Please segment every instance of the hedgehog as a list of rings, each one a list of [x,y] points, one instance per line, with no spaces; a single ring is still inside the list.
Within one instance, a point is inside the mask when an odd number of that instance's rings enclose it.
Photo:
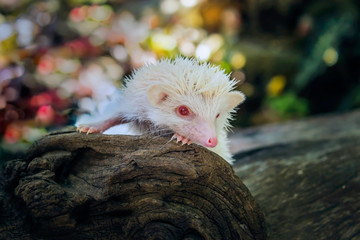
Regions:
[[[105,109],[103,113],[97,113],[79,118],[76,124],[78,132],[91,133],[102,133],[111,127],[121,124],[129,124],[136,134],[171,132],[172,138],[183,144],[199,144],[216,153],[232,165],[233,161],[228,144],[227,133],[230,127],[230,121],[236,107],[244,101],[245,97],[243,93],[235,90],[237,83],[236,79],[231,79],[229,74],[219,67],[193,58],[177,57],[173,59],[162,59],[153,64],[145,65],[134,71],[130,76],[125,79],[125,85],[117,91]]]

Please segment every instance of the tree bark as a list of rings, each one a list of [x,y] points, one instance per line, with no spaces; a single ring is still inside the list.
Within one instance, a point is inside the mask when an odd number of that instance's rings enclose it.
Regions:
[[[268,225],[269,238],[274,240],[303,239],[335,240],[342,239],[360,239],[360,110],[351,113],[336,115],[329,115],[303,120],[248,129],[237,132],[233,137],[232,143],[242,143],[243,149],[234,157],[238,160],[233,165],[236,174],[242,179],[264,211]]]
[[[246,187],[234,173],[230,165],[218,156],[204,148],[196,145],[182,146],[173,142],[168,142],[168,138],[143,136],[116,136],[96,134],[89,135],[77,133],[73,129],[51,134],[37,141],[28,152],[26,159],[20,159],[7,162],[2,166],[0,200],[0,239],[162,239],[266,239],[264,216]]]

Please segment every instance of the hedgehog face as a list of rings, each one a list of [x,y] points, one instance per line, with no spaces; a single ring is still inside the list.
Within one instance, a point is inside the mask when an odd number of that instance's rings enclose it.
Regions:
[[[166,126],[172,130],[177,134],[191,141],[207,147],[215,147],[217,144],[217,137],[218,133],[221,129],[225,128],[232,109],[243,100],[243,96],[241,93],[233,91],[218,95],[195,94],[181,94],[169,91],[169,89],[158,85],[153,85],[147,92],[150,105],[154,108],[148,116],[152,122],[155,122],[160,125]]]

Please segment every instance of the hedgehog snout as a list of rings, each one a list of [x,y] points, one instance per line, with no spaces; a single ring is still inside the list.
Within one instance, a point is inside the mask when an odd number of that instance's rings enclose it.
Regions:
[[[214,123],[211,121],[207,121],[200,118],[199,117],[195,128],[193,132],[192,132],[195,142],[196,140],[203,146],[212,148],[216,146],[218,142],[217,136]]]
[[[211,147],[212,148],[216,146],[218,141],[217,142],[217,137],[212,137],[208,138],[204,145],[207,147]]]

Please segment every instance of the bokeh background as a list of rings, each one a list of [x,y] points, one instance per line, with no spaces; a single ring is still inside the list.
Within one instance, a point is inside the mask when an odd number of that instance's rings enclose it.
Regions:
[[[171,57],[179,55],[189,56],[221,66],[239,81],[238,89],[246,93],[247,101],[241,107],[233,124],[237,127],[245,127],[328,113],[348,111],[360,107],[360,4],[358,0],[239,0],[235,1],[191,0],[108,0],[57,0],[41,1],[19,0],[0,0],[0,159],[14,158],[25,151],[33,141],[50,131],[74,123],[77,115],[98,108],[122,82],[123,77],[146,62],[153,62],[162,57]]]

